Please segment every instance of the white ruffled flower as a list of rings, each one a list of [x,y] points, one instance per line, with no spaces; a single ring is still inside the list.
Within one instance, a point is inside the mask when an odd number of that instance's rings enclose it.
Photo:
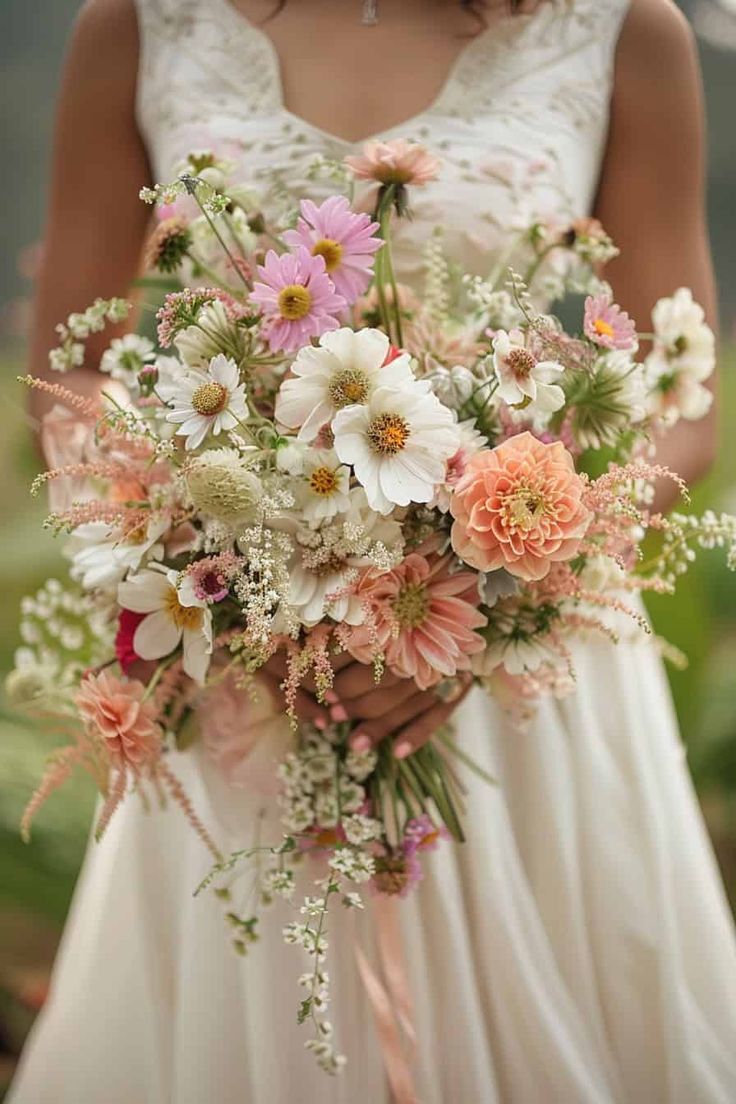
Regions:
[[[145,531],[123,540],[120,530],[103,522],[89,522],[76,527],[71,534],[64,551],[71,559],[70,575],[87,590],[113,588],[123,579],[128,571],[137,569],[145,560],[162,558],[164,549],[160,539],[168,526],[167,520],[157,519],[148,522]]]
[[[563,366],[555,361],[540,361],[524,346],[524,335],[519,331],[513,330],[508,333],[504,331],[497,333],[493,341],[493,364],[498,383],[496,395],[510,406],[523,409],[525,416],[545,419],[564,405],[565,395],[561,387],[554,382],[564,371]]]
[[[470,370],[462,364],[449,368],[439,365],[428,377],[431,381],[434,392],[444,405],[456,410],[462,407],[469,399],[478,386],[479,382]]]
[[[350,468],[342,465],[333,451],[310,449],[304,461],[300,499],[305,518],[312,523],[318,523],[346,511],[350,505]]]
[[[338,411],[356,404],[365,404],[377,387],[400,387],[414,381],[408,354],[402,353],[386,364],[390,346],[387,336],[377,329],[354,330],[343,328],[322,335],[318,347],[307,346],[300,351],[292,365],[292,376],[283,382],[276,398],[275,417],[282,425],[299,430],[298,437],[303,440],[313,440],[324,425],[330,423]]]
[[[146,615],[136,629],[133,640],[134,651],[142,659],[153,660],[168,656],[181,642],[183,651],[183,668],[186,674],[200,685],[204,683],[213,647],[212,628],[212,615],[205,602],[196,597],[191,577],[185,575],[180,583],[177,571],[147,569],[118,584],[118,601],[123,608]]]
[[[240,336],[237,326],[231,321],[224,303],[219,299],[213,299],[202,306],[197,317],[197,322],[179,331],[174,338],[174,344],[181,357],[192,367],[203,367],[208,361],[222,352],[224,348],[237,344]]]
[[[544,663],[558,668],[562,663],[561,657],[544,637],[532,636],[523,639],[508,637],[489,643],[487,649],[471,657],[471,669],[477,677],[488,677],[498,666],[503,666],[509,674],[516,676],[536,672]]]
[[[395,505],[406,506],[413,502],[426,503],[431,501],[437,487],[445,481],[447,462],[459,447],[460,437],[452,411],[443,405],[431,391],[429,381],[418,381],[402,390],[382,386],[373,392],[365,405],[347,407],[337,413],[333,425],[335,450],[341,461],[352,466],[356,477],[365,490],[370,507],[386,515]]]
[[[660,299],[653,309],[652,318],[655,337],[652,350],[645,362],[646,376],[650,391],[650,411],[671,426],[680,419],[698,420],[706,415],[713,401],[713,394],[702,383],[713,374],[715,363],[715,340],[713,332],[706,322],[703,308],[695,302],[689,289],[680,287],[672,297]]]
[[[221,432],[234,429],[247,415],[244,383],[240,383],[239,371],[234,361],[220,353],[211,360],[206,371],[193,371],[184,375],[167,388],[163,396],[173,408],[166,414],[166,421],[180,425],[175,434],[186,437],[185,449],[190,450],[199,447],[209,434],[217,435]]]
[[[126,385],[131,390],[137,390],[137,375],[145,365],[155,360],[154,344],[146,337],[132,333],[113,339],[108,349],[103,353],[100,363],[100,370]]]

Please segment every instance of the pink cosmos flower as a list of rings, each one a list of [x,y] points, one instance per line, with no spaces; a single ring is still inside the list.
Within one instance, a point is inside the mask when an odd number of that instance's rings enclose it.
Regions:
[[[362,155],[346,157],[345,162],[352,172],[356,179],[373,180],[381,184],[424,185],[436,179],[440,168],[440,161],[422,146],[403,139],[394,139],[387,141],[369,141],[364,144]]]
[[[367,289],[372,276],[373,255],[381,248],[382,240],[375,235],[380,226],[366,214],[353,212],[345,196],[331,196],[319,207],[310,200],[302,200],[300,217],[296,229],[285,232],[284,239],[291,247],[304,246],[312,256],[323,256],[327,273],[333,281],[336,292],[352,303]]]
[[[158,758],[161,746],[161,730],[156,718],[156,707],[152,701],[144,701],[145,686],[137,680],[123,681],[106,671],[84,677],[75,697],[75,703],[88,730],[102,741],[109,756],[119,766],[138,770]]]
[[[390,669],[399,676],[413,678],[420,689],[424,690],[457,673],[469,669],[471,656],[485,648],[484,639],[474,631],[486,625],[486,618],[476,608],[478,601],[477,577],[468,571],[450,572],[451,557],[429,559],[418,553],[411,553],[396,569],[385,573],[366,572],[357,585],[357,596],[367,613],[366,621],[361,625],[345,629],[343,641],[348,651],[359,661],[369,663],[377,652],[382,652]]]
[[[547,576],[552,563],[572,559],[576,554],[593,515],[583,503],[585,483],[575,471],[572,457],[561,442],[543,443],[526,431],[509,439],[494,449],[483,449],[473,455],[449,505],[455,522],[451,533],[452,545],[459,557],[478,570],[488,572],[503,567],[511,574],[528,581],[538,580]]]
[[[402,848],[406,854],[413,854],[419,851],[431,851],[436,850],[441,839],[451,839],[450,833],[444,825],[437,826],[427,814],[423,814],[408,821],[404,830],[404,838],[402,842]]]
[[[633,349],[637,346],[637,336],[635,323],[626,312],[610,300],[608,295],[602,294],[597,296],[588,296],[585,302],[584,319],[584,333],[593,343],[604,348],[624,350]]]
[[[327,331],[337,329],[339,325],[336,316],[348,306],[342,295],[337,294],[333,282],[327,274],[325,260],[321,255],[313,256],[301,245],[294,253],[279,256],[273,249],[267,253],[264,265],[257,268],[262,281],[255,283],[250,300],[261,308],[266,318],[266,336],[272,351],[293,352],[309,343],[312,337],[318,337]]]

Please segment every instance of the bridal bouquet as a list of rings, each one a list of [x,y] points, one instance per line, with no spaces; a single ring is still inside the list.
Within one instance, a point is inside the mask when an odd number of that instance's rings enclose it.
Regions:
[[[464,275],[446,258],[440,229],[426,241],[424,290],[402,287],[395,275],[392,233],[409,212],[411,191],[435,178],[440,166],[425,149],[399,141],[373,144],[343,165],[316,163],[312,176],[324,197],[270,214],[253,191],[233,181],[233,165],[204,150],[190,155],[173,182],[141,192],[157,212],[143,288],[164,296],[157,313],[157,343],[135,332],[112,341],[99,366],[111,379],[98,401],[82,398],[59,383],[27,377],[28,386],[45,390],[88,428],[76,459],[36,479],[52,491],[51,530],[68,534],[69,580],[51,581],[22,607],[22,647],[9,685],[13,700],[31,705],[71,734],[28,806],[23,831],[41,802],[78,765],[91,772],[103,795],[97,835],[131,791],[175,800],[214,856],[209,883],[227,904],[229,874],[243,863],[253,876],[255,908],[227,914],[240,953],[257,940],[261,909],[279,896],[295,903],[284,937],[310,955],[298,1017],[315,1027],[307,1045],[329,1073],[341,1067],[327,1020],[327,915],[333,904],[362,908],[361,889],[401,897],[422,877],[422,855],[445,839],[463,840],[463,770],[479,770],[445,728],[419,750],[368,741],[346,721],[312,721],[301,706],[308,700],[334,706],[333,673],[348,658],[373,667],[377,687],[386,669],[449,702],[475,681],[521,718],[540,695],[566,693],[574,676],[569,642],[579,633],[615,634],[623,615],[647,626],[629,595],[641,590],[671,591],[699,547],[726,545],[735,566],[736,520],[725,516],[658,515],[651,508],[653,481],[673,477],[652,458],[651,430],[706,414],[712,397],[703,384],[714,368],[714,338],[686,288],[656,304],[650,334],[640,335],[598,272],[617,251],[599,223],[588,219],[564,225],[537,222],[519,233],[513,263],[483,277]],[[243,742],[259,739],[255,720],[274,709],[290,716],[292,736],[276,770],[283,837],[224,857],[176,777],[176,754],[202,716],[215,723],[234,693]],[[130,303],[100,299],[61,326],[50,364],[60,372],[83,364],[85,338],[127,317]],[[586,298],[575,334],[539,305],[570,292]],[[259,670],[279,668],[284,702],[265,708]],[[311,864],[310,895],[295,899],[298,869]]]

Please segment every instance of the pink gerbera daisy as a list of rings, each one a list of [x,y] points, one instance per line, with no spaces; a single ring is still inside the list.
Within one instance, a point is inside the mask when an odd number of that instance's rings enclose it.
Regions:
[[[346,157],[345,162],[352,172],[355,178],[361,180],[374,180],[381,184],[424,185],[436,179],[440,168],[440,162],[421,145],[402,139],[393,139],[388,141],[371,140],[364,143],[362,155]]]
[[[373,254],[382,246],[382,241],[376,234],[380,224],[371,221],[367,213],[353,213],[345,196],[330,196],[320,207],[308,199],[301,202],[301,216],[296,228],[284,234],[284,240],[292,247],[304,246],[312,256],[321,256],[325,262],[326,271],[334,283],[336,291],[352,303],[368,288],[372,275]]]
[[[348,306],[345,299],[335,291],[335,287],[327,272],[324,258],[320,255],[313,256],[301,245],[294,253],[279,256],[273,249],[267,253],[264,265],[257,268],[262,282],[255,282],[251,300],[262,309],[266,320],[266,336],[272,351],[292,352],[308,344],[311,339],[339,326],[336,316]]]
[[[396,569],[381,573],[368,572],[358,585],[357,595],[367,613],[365,624],[346,629],[342,640],[348,651],[361,662],[371,662],[377,653],[384,653],[388,668],[402,677],[412,677],[422,691],[470,667],[470,656],[486,647],[483,638],[475,631],[486,625],[486,618],[476,608],[478,602],[477,575],[467,571],[450,571],[452,557],[430,558],[412,552]]]
[[[629,350],[637,347],[637,336],[635,323],[626,312],[610,300],[607,293],[595,296],[588,296],[585,302],[584,321],[584,333],[594,344],[608,349]]]

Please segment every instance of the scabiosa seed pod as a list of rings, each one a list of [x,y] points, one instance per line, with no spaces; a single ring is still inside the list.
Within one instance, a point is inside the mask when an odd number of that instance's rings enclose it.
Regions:
[[[145,263],[147,268],[154,269],[164,273],[173,273],[179,268],[191,245],[191,234],[187,222],[179,216],[173,216],[160,222],[152,234],[148,242],[145,255]]]
[[[410,884],[410,873],[407,858],[403,853],[387,853],[389,854],[374,857],[375,867],[375,872],[372,879],[372,883],[375,889],[380,893],[392,896],[398,896],[404,894]]]

